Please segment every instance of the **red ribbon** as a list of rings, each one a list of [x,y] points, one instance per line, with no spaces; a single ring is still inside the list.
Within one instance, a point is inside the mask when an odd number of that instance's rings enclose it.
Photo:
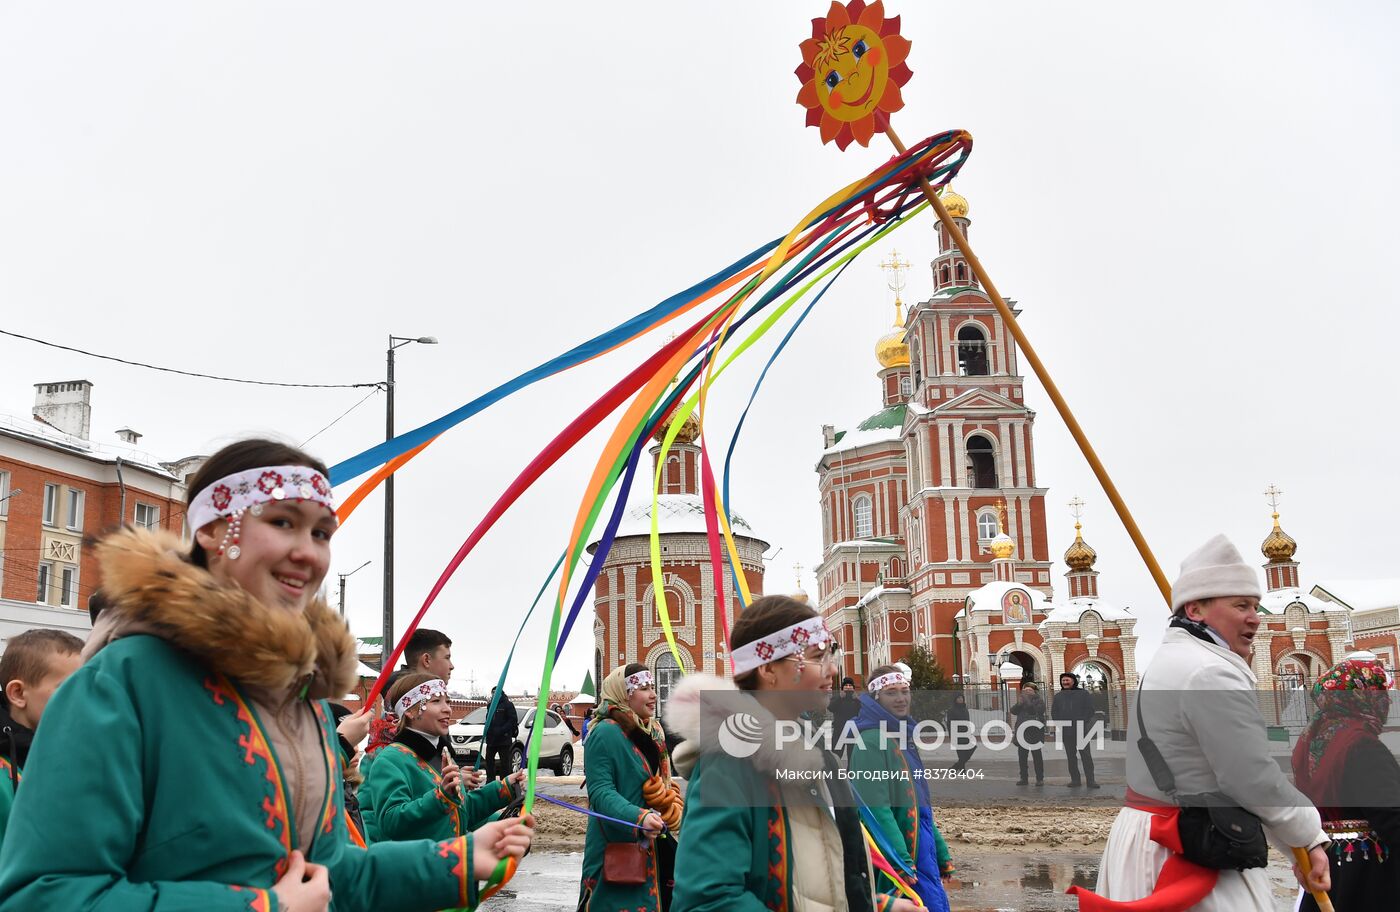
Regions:
[[[1151,893],[1142,899],[1127,901],[1110,900],[1081,887],[1071,886],[1066,892],[1078,899],[1080,912],[1181,912],[1201,902],[1215,888],[1219,872],[1187,860],[1184,856],[1177,824],[1180,808],[1159,803],[1129,789],[1125,806],[1152,814],[1150,839],[1168,849],[1171,853],[1161,870]]]

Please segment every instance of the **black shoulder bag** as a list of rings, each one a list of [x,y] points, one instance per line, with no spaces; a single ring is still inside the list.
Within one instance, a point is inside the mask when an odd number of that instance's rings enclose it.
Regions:
[[[1219,792],[1185,795],[1178,794],[1174,777],[1160,752],[1147,733],[1141,709],[1142,685],[1140,682],[1136,711],[1140,734],[1137,746],[1157,788],[1179,806],[1178,829],[1184,857],[1197,864],[1214,869],[1244,870],[1266,866],[1268,849],[1261,818],[1233,803],[1229,797]]]

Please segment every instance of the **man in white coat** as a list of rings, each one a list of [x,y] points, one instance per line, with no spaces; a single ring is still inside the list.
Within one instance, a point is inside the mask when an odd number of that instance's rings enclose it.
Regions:
[[[1142,709],[1147,731],[1174,776],[1178,795],[1219,793],[1261,818],[1269,842],[1291,860],[1293,847],[1308,848],[1312,869],[1305,887],[1323,891],[1330,886],[1325,836],[1317,810],[1289,783],[1271,753],[1256,699],[1256,679],[1250,667],[1261,589],[1255,572],[1224,535],[1217,535],[1183,561],[1173,592],[1173,618],[1160,647],[1143,676]],[[1112,909],[1115,902],[1142,900],[1159,888],[1158,877],[1171,852],[1150,837],[1153,812],[1141,808],[1175,803],[1159,790],[1136,747],[1140,733],[1135,712],[1130,722],[1128,766],[1129,797],[1110,832],[1094,897],[1081,895],[1081,908]],[[1221,871],[1209,893],[1190,909],[1206,912],[1266,912],[1275,908],[1265,868]],[[1132,908],[1155,909],[1158,904],[1148,900]]]

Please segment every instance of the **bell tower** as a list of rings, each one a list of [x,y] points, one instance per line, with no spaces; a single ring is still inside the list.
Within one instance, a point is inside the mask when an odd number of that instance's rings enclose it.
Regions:
[[[938,255],[931,261],[934,295],[912,308],[905,325],[913,390],[903,436],[906,449],[910,495],[900,515],[908,546],[917,642],[930,648],[946,669],[955,668],[955,617],[970,592],[992,581],[1016,582],[1048,597],[1052,594],[1044,490],[1036,485],[1033,440],[1034,412],[1026,407],[1016,348],[994,305],[979,285],[960,250],[940,223]],[[970,226],[968,201],[949,187],[943,191],[943,204],[964,234]],[[1015,556],[1000,556],[1008,538]]]

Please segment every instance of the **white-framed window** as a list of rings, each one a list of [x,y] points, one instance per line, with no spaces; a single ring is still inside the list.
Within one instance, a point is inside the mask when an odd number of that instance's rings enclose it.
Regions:
[[[60,603],[63,607],[76,608],[78,584],[78,567],[71,565],[64,565],[60,572]]]
[[[906,399],[912,396],[913,388],[912,378],[908,375],[900,376],[900,392],[902,397]]]
[[[157,506],[138,502],[135,507],[135,525],[149,529],[154,529],[158,527],[159,521],[159,509]]]
[[[990,511],[986,511],[977,516],[978,536],[980,541],[989,541],[997,536],[999,532],[999,524],[996,514]]]
[[[7,471],[0,471],[0,517],[4,517],[8,516],[10,491],[10,473]]]
[[[58,485],[46,483],[44,489],[43,513],[42,518],[43,525],[53,527],[57,525],[60,489]]]
[[[85,503],[85,493],[81,490],[68,488],[67,529],[74,531],[81,531],[83,527]]]
[[[674,689],[681,679],[683,672],[669,651],[658,656],[655,665],[655,676],[658,705],[658,712],[662,711],[667,705]]]
[[[51,584],[54,566],[51,562],[44,561],[38,564],[36,602],[43,604],[48,602],[50,584]]]
[[[873,506],[870,497],[865,495],[859,495],[852,500],[852,507],[854,530],[855,537],[859,539],[869,538],[873,536]]]

